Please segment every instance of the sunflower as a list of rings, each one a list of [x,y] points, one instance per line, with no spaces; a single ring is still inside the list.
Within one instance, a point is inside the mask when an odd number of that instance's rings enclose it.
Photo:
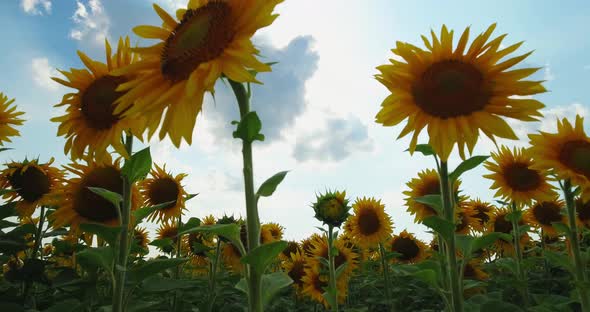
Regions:
[[[329,307],[329,305],[323,294],[328,286],[329,279],[327,274],[321,273],[319,267],[312,267],[314,266],[304,268],[304,276],[301,278],[303,286],[302,294],[309,296],[313,300],[324,305],[325,309]],[[339,278],[336,284],[337,289],[338,303],[344,303],[347,294],[348,286],[348,279]]]
[[[350,248],[345,244],[347,243],[338,238],[333,241],[333,245],[338,251],[334,258],[334,265],[337,270],[342,265],[346,265],[346,266],[338,279],[342,278],[345,279],[350,277],[357,267],[357,263],[358,255]],[[307,259],[310,266],[316,266],[323,269],[328,270],[318,258],[328,259],[328,242],[326,236],[322,236],[321,239],[312,240],[312,244],[310,254]]]
[[[135,241],[141,248],[146,249],[148,248],[148,242],[149,242],[147,230],[144,228],[138,227],[134,229],[134,234],[133,236]]]
[[[241,258],[241,254],[239,250],[236,246],[231,243],[224,243],[222,249],[222,259],[227,268],[234,273],[238,274],[243,271],[244,267],[240,260]]]
[[[393,236],[388,243],[386,250],[393,252],[399,253],[401,255],[398,257],[393,259],[394,262],[405,263],[417,263],[423,260],[427,257],[427,246],[421,241],[417,239],[410,233],[405,230],[398,235]]]
[[[349,201],[346,197],[346,191],[339,192],[339,191],[327,191],[323,194],[321,194],[316,197],[316,202],[312,204],[315,214],[315,218],[323,223],[333,227],[339,227],[346,221],[350,214],[349,215],[350,205],[348,207]]]
[[[590,228],[590,200],[585,201],[581,198],[577,198],[575,204],[576,202],[576,210],[578,223],[582,226],[584,226],[588,228]]]
[[[60,185],[64,175],[62,171],[50,165],[54,162],[53,158],[48,162],[43,164],[37,159],[28,161],[26,158],[23,162],[13,162],[6,164],[6,168],[0,172],[0,188],[4,189],[11,188],[13,192],[4,193],[3,198],[9,201],[17,201],[16,209],[20,217],[31,216],[37,206],[54,206],[57,200],[56,190]]]
[[[188,175],[180,174],[174,176],[167,172],[164,166],[160,167],[156,164],[150,173],[151,177],[141,181],[139,186],[144,199],[143,206],[153,206],[163,204],[169,202],[173,202],[160,209],[156,210],[153,214],[150,215],[149,220],[167,221],[175,218],[183,214],[182,211],[185,207],[185,198],[188,195],[181,183],[183,179]]]
[[[146,126],[146,120],[143,115],[127,118],[123,117],[121,112],[114,112],[117,106],[114,102],[126,92],[116,91],[118,86],[130,80],[133,75],[119,76],[114,76],[112,72],[136,62],[139,57],[131,52],[128,36],[124,41],[120,37],[116,53],[112,54],[110,43],[105,40],[106,50],[106,64],[91,59],[85,54],[78,51],[79,57],[88,69],[73,69],[69,72],[65,71],[60,71],[68,80],[52,77],[54,81],[71,88],[77,89],[77,92],[65,94],[62,100],[56,107],[66,106],[66,114],[50,120],[59,123],[58,136],[65,136],[66,140],[64,151],[67,155],[69,152],[74,160],[83,158],[86,152],[90,156],[99,160],[106,154],[107,147],[111,146],[121,155],[127,158],[128,154],[123,142],[121,139],[123,132],[128,131],[140,138]]]
[[[465,264],[464,271],[464,278],[466,279],[483,281],[489,278],[489,275],[486,273],[481,269],[481,265],[482,265],[480,261],[473,259],[472,260]]]
[[[205,91],[213,93],[216,80],[223,75],[236,82],[258,82],[253,72],[267,72],[271,70],[270,66],[259,61],[256,57],[259,51],[252,45],[251,38],[257,30],[271,24],[278,15],[272,13],[275,6],[283,0],[190,0],[186,9],[181,9],[176,12],[177,20],[157,5],[153,5],[156,12],[163,21],[162,27],[143,25],[132,29],[139,37],[162,40],[153,46],[132,49],[141,55],[141,60],[133,65],[118,71],[118,75],[132,75],[139,74],[138,77],[122,85],[118,91],[129,91],[119,99],[121,106],[114,112],[119,113],[127,110],[126,114],[151,114],[160,117],[167,108],[160,132],[161,139],[168,135],[173,143],[178,147],[183,139],[190,145],[192,141],[192,134],[197,115],[201,110]]]
[[[487,233],[496,232],[507,234],[511,234],[513,229],[512,222],[505,217],[510,213],[508,209],[504,208],[500,208],[495,210],[487,224]],[[502,255],[513,255],[514,253],[513,240],[508,241],[503,238],[499,238],[495,243],[496,251]],[[528,242],[530,238],[527,233],[521,233],[520,242],[522,247]],[[525,218],[520,218],[518,225],[521,226],[525,225]]]
[[[306,266],[306,262],[305,257],[304,258],[298,250],[289,254],[288,258],[284,261],[283,261],[281,265],[284,272],[288,274],[293,281],[293,285],[295,289],[298,293],[302,290],[303,285],[303,281],[302,279],[305,273],[304,271]]]
[[[468,49],[469,27],[464,30],[453,52],[453,32],[442,26],[440,38],[432,31],[432,43],[422,35],[427,51],[410,44],[398,41],[392,52],[401,57],[404,61],[390,59],[391,63],[377,67],[380,72],[375,78],[388,88],[391,93],[382,103],[382,108],[376,116],[376,121],[386,126],[395,126],[407,118],[408,122],[400,134],[400,138],[414,131],[410,146],[411,153],[415,150],[419,134],[426,126],[429,136],[429,143],[442,160],[446,162],[456,142],[461,157],[465,159],[464,146],[471,153],[478,140],[479,130],[495,142],[495,137],[518,139],[502,116],[527,121],[534,121],[543,115],[538,111],[545,106],[539,101],[532,99],[514,98],[513,95],[532,95],[546,91],[539,81],[531,81],[521,80],[536,72],[540,68],[525,68],[506,71],[527,57],[531,52],[505,60],[505,57],[519,48],[522,42],[500,49],[505,34],[487,42],[497,25],[493,24],[483,33],[477,36]]]
[[[58,209],[49,216],[55,229],[68,225],[77,233],[81,223],[99,223],[114,226],[119,224],[117,207],[107,200],[91,191],[88,187],[96,187],[105,189],[122,195],[123,187],[123,183],[120,166],[118,160],[113,161],[108,153],[106,154],[101,161],[90,159],[85,160],[86,164],[78,163],[74,163],[64,167],[76,177],[64,181],[64,185],[60,186],[57,191],[61,195],[57,203]],[[141,194],[134,185],[131,191],[131,209],[135,211],[139,206]]]
[[[201,225],[213,225],[217,223],[217,222],[214,216],[210,214],[211,215],[204,216],[206,217],[202,219]]]
[[[475,214],[471,207],[463,204],[458,207],[458,209],[455,209],[455,233],[465,235],[469,234],[470,230],[474,228],[474,225],[476,225],[480,222],[472,216]]]
[[[438,215],[435,208],[425,204],[419,203],[413,199],[428,195],[440,195],[440,182],[438,173],[432,169],[427,169],[418,173],[418,178],[414,178],[406,184],[411,189],[402,193],[408,196],[405,200],[408,207],[406,210],[415,216],[415,222],[420,222],[430,216]],[[461,183],[458,179],[453,185],[454,193],[458,196],[459,188]],[[457,202],[459,202],[463,199],[457,197]]]
[[[557,133],[553,134],[544,132],[537,134],[529,134],[531,154],[535,155],[536,165],[534,166],[540,170],[553,170],[559,179],[570,179],[572,183],[581,187],[583,199],[590,199],[590,161],[590,139],[584,131],[583,122],[583,118],[577,114],[574,127],[566,118],[557,122]]]
[[[364,198],[358,198],[352,206],[354,213],[347,221],[350,227],[350,233],[354,238],[356,243],[362,248],[368,248],[373,247],[384,241],[391,235],[392,227],[392,222],[390,217],[386,214],[384,209],[385,207],[380,201],[373,198]]]
[[[201,272],[206,271],[207,267],[206,267],[209,262],[206,251],[211,248],[213,244],[213,242],[201,233],[191,233],[184,236],[183,239],[183,248],[188,256],[190,260],[192,265],[196,267],[196,271]]]
[[[548,183],[548,180],[544,170],[533,169],[534,161],[530,152],[523,148],[519,149],[515,148],[511,151],[508,147],[502,146],[500,150],[496,153],[492,153],[492,158],[495,162],[486,161],[484,166],[493,173],[483,176],[494,181],[490,189],[497,189],[495,196],[514,201],[517,205],[530,205],[533,200],[541,201],[553,199],[557,195],[552,185]]]
[[[466,201],[463,205],[469,208],[473,214],[470,216],[475,219],[473,223],[471,223],[471,227],[476,231],[481,232],[485,231],[486,225],[488,221],[489,221],[493,211],[496,209],[495,206],[491,205],[490,203],[484,202],[478,199]]]
[[[4,142],[11,142],[10,137],[16,136],[20,136],[20,132],[13,127],[15,126],[22,125],[25,120],[17,118],[25,113],[16,111],[16,105],[10,106],[13,102],[14,104],[15,99],[8,100],[8,97],[1,92],[0,93],[0,146],[2,146]]]
[[[526,223],[542,229],[545,234],[551,236],[556,236],[557,232],[552,223],[557,222],[566,223],[566,217],[560,213],[564,210],[564,202],[555,198],[550,201],[537,201],[524,213],[523,217]]]
[[[294,241],[287,241],[287,245],[282,251],[279,255],[279,257],[283,260],[287,261],[291,258],[291,254],[294,253],[302,253],[302,250],[298,242]]]
[[[301,248],[305,256],[311,256],[313,247],[315,243],[315,241],[320,240],[322,240],[322,236],[316,233],[313,233],[310,237],[306,238],[301,241]]]
[[[261,242],[262,244],[266,244],[272,242],[279,241],[282,239],[284,227],[276,223],[266,223],[261,226]]]

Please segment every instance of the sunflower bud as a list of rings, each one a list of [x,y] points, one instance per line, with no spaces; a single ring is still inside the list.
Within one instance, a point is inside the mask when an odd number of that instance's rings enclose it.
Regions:
[[[345,197],[347,192],[332,192],[328,191],[326,194],[318,196],[316,202],[312,206],[315,212],[315,218],[322,222],[331,226],[338,227],[348,218],[350,208],[348,200]]]

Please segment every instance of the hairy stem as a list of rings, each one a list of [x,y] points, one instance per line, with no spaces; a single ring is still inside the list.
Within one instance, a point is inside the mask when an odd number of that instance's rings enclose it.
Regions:
[[[338,299],[338,295],[337,291],[336,280],[335,256],[333,251],[334,247],[334,239],[333,226],[329,224],[328,237],[328,252],[329,274],[329,286],[332,291],[331,295],[333,300],[334,305],[331,309],[331,311],[339,312]]]

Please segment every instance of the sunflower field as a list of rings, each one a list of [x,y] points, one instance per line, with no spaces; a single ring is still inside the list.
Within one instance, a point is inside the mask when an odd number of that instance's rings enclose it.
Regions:
[[[151,311],[358,311],[590,311],[590,137],[584,132],[583,117],[557,120],[557,131],[529,133],[528,147],[512,148],[497,143],[490,155],[472,155],[481,134],[496,143],[496,139],[519,139],[507,120],[537,121],[545,105],[532,97],[546,91],[542,81],[528,80],[539,68],[515,67],[531,54],[518,52],[522,43],[503,45],[506,35],[494,36],[495,24],[473,37],[468,27],[458,35],[443,25],[438,32],[421,38],[423,47],[399,41],[393,46],[390,62],[378,67],[374,78],[389,91],[380,108],[374,102],[375,122],[387,127],[402,125],[399,138],[411,135],[406,157],[421,157],[427,168],[406,179],[404,208],[432,233],[432,241],[424,241],[394,222],[397,216],[387,214],[382,199],[365,196],[351,199],[343,188],[319,191],[313,203],[302,203],[324,225],[301,241],[284,240],[285,227],[270,220],[259,220],[258,202],[280,191],[280,183],[289,176],[284,170],[259,183],[254,182],[254,142],[265,140],[261,118],[251,108],[252,84],[261,84],[257,77],[273,70],[274,60],[264,63],[251,39],[258,30],[272,25],[278,15],[274,10],[283,0],[191,0],[174,14],[154,4],[154,12],[161,20],[161,25],[140,25],[131,29],[137,36],[155,41],[150,47],[132,43],[128,36],[114,44],[104,41],[104,58],[94,60],[81,51],[76,52],[85,67],[60,70],[54,81],[70,89],[55,106],[64,109],[65,115],[51,117],[70,163],[57,167],[52,156],[58,151],[44,151],[36,158],[6,161],[0,169],[0,262],[4,271],[0,280],[0,311]],[[215,94],[215,84],[221,80],[232,89],[241,119],[233,122],[233,138],[242,144],[244,215],[199,215],[187,209],[187,202],[208,195],[189,193],[185,188],[186,174],[151,160],[150,147],[139,149],[133,147],[154,137],[168,139],[176,146],[192,143],[192,134],[206,95]],[[27,117],[16,100],[0,92],[0,145],[5,152]],[[462,179],[479,166],[488,172],[481,177],[495,193],[494,198],[474,198]],[[450,169],[449,158],[456,151],[462,162]],[[155,234],[147,231],[147,222],[159,225]]]

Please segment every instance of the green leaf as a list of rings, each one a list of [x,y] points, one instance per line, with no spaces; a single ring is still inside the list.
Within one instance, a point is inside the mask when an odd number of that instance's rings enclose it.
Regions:
[[[155,274],[159,273],[163,271],[180,265],[188,260],[187,258],[173,258],[171,259],[153,259],[146,262],[137,267],[136,267],[129,271],[129,279],[134,282],[138,283]]]
[[[141,291],[152,292],[165,292],[182,289],[187,289],[196,288],[200,286],[199,281],[193,280],[182,280],[166,278],[159,276],[151,276],[144,280],[141,286]]]
[[[78,311],[82,310],[82,308],[79,300],[75,299],[67,299],[61,302],[57,303],[56,303],[47,309],[42,311],[47,312],[71,312]]]
[[[115,227],[107,226],[102,224],[94,223],[84,223],[79,225],[82,231],[94,234],[103,239],[111,246],[115,246],[121,231],[121,227]]]
[[[16,211],[16,202],[10,202],[0,206],[0,219],[4,219],[8,217],[14,216],[17,214]]]
[[[0,147],[0,152],[7,151],[8,150],[12,150],[12,148],[8,148],[5,147],[1,148]]]
[[[442,211],[442,197],[441,195],[431,194],[432,195],[427,195],[415,198],[413,198],[414,201],[419,203],[424,204],[434,209],[439,213],[443,212]]]
[[[200,226],[189,229],[179,232],[179,235],[190,234],[188,233],[198,232],[211,233],[225,238],[231,241],[235,246],[243,248],[240,237],[240,226],[237,224],[231,223],[233,224],[220,224]]]
[[[461,250],[463,257],[468,259],[471,258],[472,250],[473,252],[473,242],[475,238],[471,236],[467,235],[456,235],[455,240],[456,238],[456,245],[459,250]]]
[[[113,262],[113,249],[110,247],[99,247],[97,248],[87,248],[81,251],[76,254],[76,259],[80,265],[88,270],[92,270],[97,268],[101,268],[110,273]]]
[[[454,235],[455,227],[454,223],[448,221],[437,216],[431,216],[424,219],[422,223],[426,226],[432,229],[437,233],[441,235],[445,241],[449,241],[450,237]]]
[[[563,233],[567,235],[569,238],[571,235],[571,231],[569,227],[565,224],[561,222],[552,222],[553,227],[557,230],[558,233]]]
[[[278,185],[282,182],[288,172],[289,171],[283,171],[274,175],[265,181],[259,188],[256,194],[259,196],[267,197],[272,195],[276,189]]]
[[[135,224],[139,224],[144,219],[156,211],[168,206],[168,205],[173,204],[177,201],[173,200],[156,205],[148,207],[144,207],[136,210],[132,212],[133,215],[135,219]]]
[[[573,273],[575,272],[574,268],[571,262],[570,261],[569,257],[563,254],[555,252],[549,250],[545,250],[543,254],[546,259],[551,263],[555,265],[563,268]]]
[[[425,270],[420,270],[412,273],[413,276],[423,281],[431,286],[436,288],[438,286],[437,281],[437,275],[435,271],[430,269],[423,269]]]
[[[523,213],[523,211],[521,210],[515,210],[517,211],[513,211],[505,215],[505,219],[511,222],[516,222],[518,223],[522,217]]]
[[[12,189],[0,189],[0,196],[10,193],[11,193],[16,191]]]
[[[19,223],[17,223],[5,220],[0,220],[0,229],[11,227],[15,227],[19,225]]]
[[[129,160],[126,161],[122,169],[122,175],[128,178],[131,183],[145,178],[149,172],[151,168],[152,164],[152,160],[149,145],[148,147],[132,155]]]
[[[417,144],[415,148],[415,152],[419,152],[423,154],[425,156],[430,156],[435,154],[435,153],[432,147],[428,144]],[[405,150],[408,151],[409,151],[409,149]]]
[[[244,115],[241,121],[237,125],[237,129],[233,133],[233,137],[242,139],[243,141],[251,143],[256,140],[264,141],[264,135],[260,133],[262,126],[261,122],[255,111],[251,111]]]
[[[475,238],[472,243],[472,250],[475,251],[482,250],[488,247],[501,237],[503,233],[493,232],[492,233],[486,234],[480,237]]]
[[[95,187],[88,187],[89,190],[96,194],[100,196],[114,205],[117,209],[121,206],[120,205],[123,200],[122,196],[119,194],[103,188]]]
[[[187,201],[197,196],[198,195],[200,194],[198,193],[194,193],[196,194],[189,194],[185,197],[185,201]]]
[[[519,306],[506,302],[499,300],[489,300],[480,306],[480,312],[487,312],[508,311],[522,311],[522,310]]]
[[[241,278],[235,286],[235,288],[245,293],[246,294],[248,294],[248,286],[246,281],[245,278]]]
[[[286,273],[282,272],[274,272],[276,273],[264,274],[262,277],[261,285],[262,289],[262,300],[263,306],[268,306],[273,298],[281,289],[291,285],[293,281]]]
[[[248,254],[241,258],[241,262],[246,264],[250,264],[254,268],[256,272],[263,273],[268,265],[287,247],[288,243],[285,241],[277,241],[270,243],[261,245],[251,250]]]
[[[343,262],[337,269],[336,267],[335,274],[336,278],[339,278],[340,276],[345,270],[348,265],[348,262]]]
[[[449,174],[449,180],[452,182],[456,181],[461,175],[467,171],[468,171],[475,168],[485,161],[490,156],[474,156],[462,162],[454,171]]]
[[[201,221],[200,219],[195,217],[191,217],[190,219],[179,228],[179,232],[184,232],[182,231],[193,229],[191,228],[199,227],[201,223]]]

